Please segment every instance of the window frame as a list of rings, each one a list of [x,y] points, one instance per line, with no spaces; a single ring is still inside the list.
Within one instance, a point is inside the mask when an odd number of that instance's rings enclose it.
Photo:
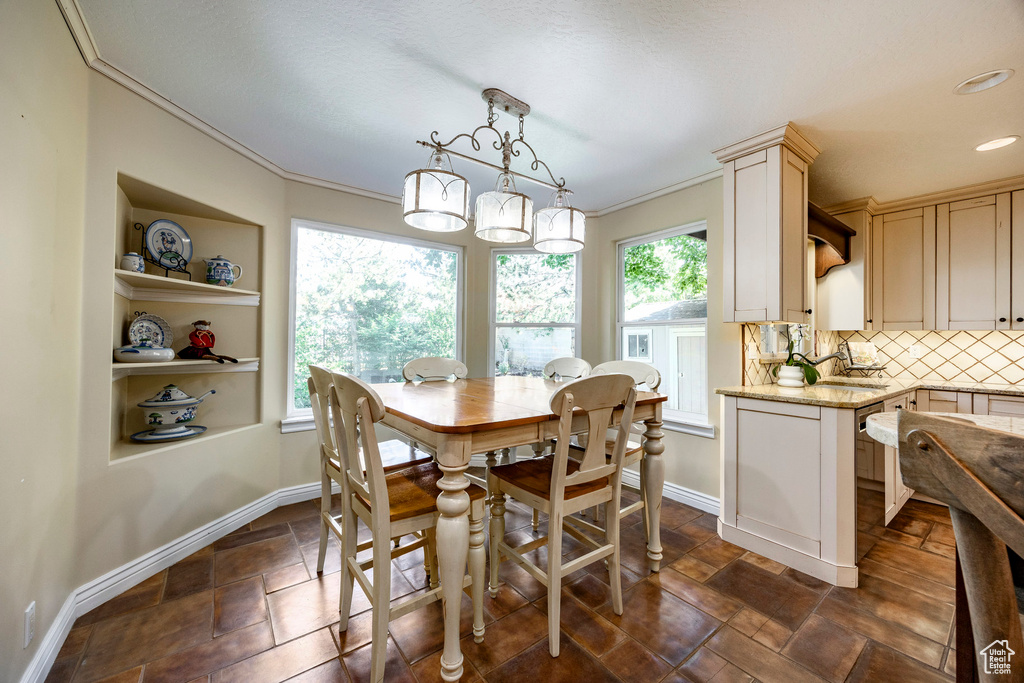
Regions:
[[[581,358],[582,312],[582,259],[579,251],[572,254],[575,260],[575,298],[574,323],[497,323],[496,287],[497,283],[497,257],[502,254],[548,256],[549,254],[537,251],[531,247],[497,247],[490,250],[488,318],[489,339],[488,346],[488,372],[490,377],[496,377],[495,359],[496,331],[498,327],[525,328],[551,327],[556,328],[570,328],[575,330],[574,337],[575,357]]]
[[[296,304],[297,248],[298,232],[300,228],[316,230],[363,238],[455,253],[457,258],[456,279],[456,303],[455,358],[464,362],[465,340],[465,260],[466,250],[464,246],[431,241],[400,235],[293,217],[291,223],[289,266],[289,302],[286,418],[281,421],[281,433],[310,430],[314,428],[311,408],[296,408],[294,404],[295,372],[295,337],[297,308]]]
[[[625,280],[624,276],[625,252],[627,248],[668,239],[673,237],[707,231],[707,220],[700,220],[682,225],[624,239],[616,242],[617,255],[616,268],[616,358],[623,359],[623,346],[624,328],[633,328],[678,327],[690,324],[703,324],[707,336],[708,328],[708,318],[675,319],[664,321],[641,320],[625,322]],[[708,414],[703,422],[685,419],[680,411],[663,409],[664,429],[715,439],[715,427],[710,421],[711,400],[708,400]],[[704,363],[705,377],[710,385],[709,370],[710,343],[706,348]],[[678,361],[673,359],[669,365],[674,366]],[[653,346],[649,350],[653,353]]]

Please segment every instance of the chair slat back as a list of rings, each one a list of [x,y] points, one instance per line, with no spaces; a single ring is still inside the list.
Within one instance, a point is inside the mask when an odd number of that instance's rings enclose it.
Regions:
[[[388,503],[386,484],[374,426],[384,415],[384,405],[378,394],[368,385],[357,377],[341,372],[334,372],[332,376],[333,385],[330,394],[335,433],[341,466],[346,475],[346,482],[368,499],[375,514],[382,509],[387,513]],[[346,497],[350,492],[342,492]]]
[[[571,381],[553,393],[549,404],[553,412],[559,416],[559,431],[554,458],[551,491],[552,498],[561,497],[564,487],[583,483],[611,475],[621,468],[636,401],[636,389],[632,376],[621,374],[604,374]],[[579,470],[570,476],[566,474],[574,408],[578,408],[586,413],[588,428],[579,440],[587,444]],[[611,459],[607,458],[605,450],[605,434],[609,426],[613,411],[623,405],[623,412],[616,430],[616,440]]]
[[[596,375],[610,373],[619,373],[631,376],[637,386],[646,385],[650,391],[657,391],[661,381],[661,374],[654,366],[638,361],[609,361],[593,367],[590,375]]]
[[[320,446],[320,458],[338,458],[330,422],[330,389],[333,384],[330,371],[320,366],[309,365],[310,376],[307,381],[316,432]]]
[[[408,381],[437,381],[448,380],[452,375],[456,379],[465,379],[468,374],[468,370],[464,363],[454,359],[437,357],[423,357],[407,362],[403,368],[403,378]]]
[[[547,363],[543,370],[544,376],[549,379],[554,379],[559,378],[565,380],[570,380],[585,377],[591,374],[591,365],[584,359],[573,357],[557,358]]]

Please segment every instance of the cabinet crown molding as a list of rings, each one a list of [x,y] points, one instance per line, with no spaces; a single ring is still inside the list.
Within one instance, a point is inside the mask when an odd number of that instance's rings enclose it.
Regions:
[[[743,156],[772,147],[779,144],[783,144],[806,163],[811,164],[820,152],[820,149],[801,133],[791,121],[784,125],[758,134],[724,147],[718,149],[713,152],[719,162],[723,164]]]
[[[868,196],[832,205],[826,207],[822,207],[824,211],[834,216],[834,215],[859,211],[864,211],[871,215],[875,215],[878,211],[879,205],[873,196]]]

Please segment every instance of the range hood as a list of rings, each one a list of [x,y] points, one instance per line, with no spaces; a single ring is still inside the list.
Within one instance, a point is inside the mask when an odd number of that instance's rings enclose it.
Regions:
[[[851,252],[850,239],[857,232],[812,203],[808,202],[808,238],[815,240],[815,278],[821,278],[835,266],[849,263],[851,259]]]

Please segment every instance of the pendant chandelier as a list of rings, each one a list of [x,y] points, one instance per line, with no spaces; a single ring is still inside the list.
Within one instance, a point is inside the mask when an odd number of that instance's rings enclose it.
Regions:
[[[529,105],[498,89],[483,90],[482,96],[488,105],[487,123],[478,127],[471,133],[461,133],[445,143],[440,142],[437,131],[432,132],[430,142],[416,141],[432,151],[427,167],[410,172],[405,179],[402,203],[405,221],[411,226],[428,231],[449,232],[464,229],[468,223],[470,188],[466,179],[451,169],[451,155],[500,171],[494,190],[480,194],[475,205],[475,235],[484,240],[504,244],[528,242],[533,237],[535,249],[545,253],[572,253],[584,247],[585,214],[569,204],[570,191],[566,189],[564,178],[555,179],[546,163],[540,160],[524,136],[524,119],[530,112]],[[477,136],[489,132],[498,137],[491,145],[502,154],[502,166],[450,149],[461,138],[467,138],[473,151],[480,152],[482,145]],[[552,204],[534,214],[532,200],[516,188],[516,178],[527,180],[554,190]],[[511,158],[520,156],[523,146],[534,157],[529,167],[533,171],[544,168],[551,182],[510,170]],[[494,106],[519,118],[519,136],[513,140],[508,130],[501,134],[494,125],[498,119]]]

